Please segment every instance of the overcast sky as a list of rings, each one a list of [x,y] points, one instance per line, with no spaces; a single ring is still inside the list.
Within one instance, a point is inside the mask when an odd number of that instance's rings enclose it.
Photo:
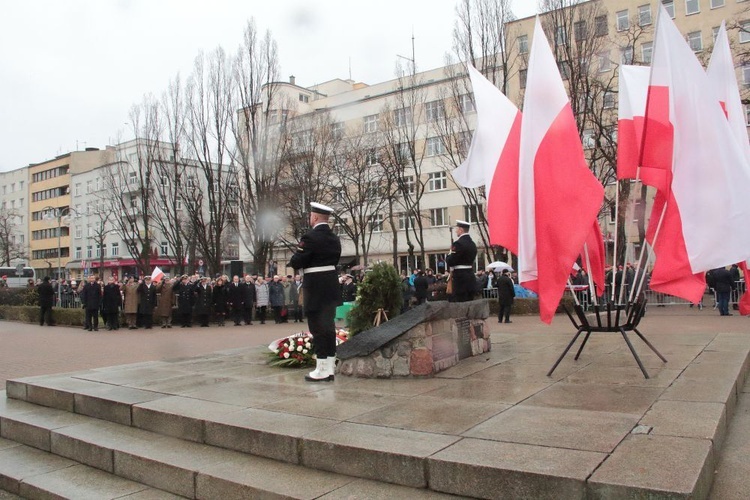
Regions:
[[[214,0],[210,2],[189,0],[26,0],[4,3],[0,27],[0,172],[34,164],[73,150],[114,144],[118,136],[128,140],[128,112],[133,104],[140,103],[145,93],[160,96],[177,73],[185,78],[191,73],[195,57],[202,51],[207,53],[220,46],[233,55],[241,41],[246,22],[253,16],[260,31],[270,30],[278,43],[282,78],[295,75],[297,85],[308,86],[335,78],[348,78],[350,61],[352,79],[372,84],[393,78],[397,54],[410,57],[412,28],[415,36],[417,66],[420,71],[442,66],[445,52],[450,51],[456,0],[380,0],[372,3],[347,0]],[[537,0],[513,0],[517,17],[535,14]]]

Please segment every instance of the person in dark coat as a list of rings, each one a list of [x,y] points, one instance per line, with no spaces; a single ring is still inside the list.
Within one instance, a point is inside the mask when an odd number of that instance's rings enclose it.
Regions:
[[[344,282],[342,285],[342,298],[343,302],[355,302],[356,298],[357,285],[353,282],[353,278],[350,274],[346,274],[344,278]]]
[[[316,357],[316,369],[305,376],[305,380],[313,382],[334,381],[336,346],[336,337],[335,318],[336,308],[342,303],[339,283],[336,270],[341,254],[341,245],[339,237],[333,232],[328,222],[334,209],[318,203],[311,203],[310,222],[312,229],[303,235],[289,264],[294,270],[303,269],[303,282],[302,286],[305,312],[308,318],[308,326],[313,338],[313,347]]]
[[[235,326],[239,326],[241,323],[244,304],[244,295],[245,289],[244,284],[240,282],[239,276],[235,275],[232,279],[232,283],[228,284],[227,297],[228,304],[231,310],[231,315]]]
[[[717,305],[721,316],[730,316],[733,314],[729,312],[729,301],[731,292],[736,285],[728,266],[726,268],[722,267],[711,270],[711,281],[717,297]]]
[[[463,302],[472,300],[476,290],[476,279],[473,271],[473,267],[477,252],[477,247],[469,235],[470,223],[462,220],[456,220],[456,229],[457,238],[451,246],[451,251],[446,258],[447,265],[452,268],[453,291],[452,292],[451,301],[458,302]]]
[[[174,293],[178,294],[177,303],[177,312],[182,328],[188,328],[192,326],[193,303],[193,284],[189,282],[189,278],[187,275],[183,275],[178,283],[174,284],[173,291]]]
[[[93,275],[90,275],[87,282],[79,294],[79,296],[82,306],[85,310],[85,324],[84,329],[88,331],[98,331],[99,311],[102,299],[102,288]]]
[[[426,302],[428,296],[428,292],[430,284],[424,272],[420,270],[414,280],[414,287],[415,291],[414,295],[416,299],[418,306]]]
[[[213,304],[213,293],[212,288],[208,282],[208,277],[202,277],[199,285],[195,287],[193,291],[194,295],[194,313],[201,327],[208,327],[212,304]]]
[[[154,310],[157,304],[157,291],[156,286],[151,283],[151,276],[145,276],[143,281],[137,288],[139,298],[138,309],[138,314],[141,318],[143,326],[147,329],[151,329],[153,324],[153,316]]]
[[[277,324],[282,322],[281,312],[285,305],[284,289],[279,276],[275,275],[270,283],[268,283],[269,295],[269,301],[274,313],[274,320]]]
[[[255,307],[256,297],[256,293],[255,280],[249,275],[245,275],[245,281],[242,287],[243,293],[243,300],[242,315],[245,325],[252,325],[253,311]]]
[[[105,323],[107,330],[119,330],[119,313],[122,303],[122,297],[120,287],[116,282],[114,277],[110,277],[107,284],[104,287],[103,293],[102,310]]]
[[[50,282],[50,278],[46,275],[42,281],[43,282],[36,286],[39,299],[40,313],[40,326],[44,326],[44,322],[46,321],[48,326],[53,326],[52,313],[52,309],[54,304],[55,292]]]
[[[229,308],[228,289],[224,279],[220,277],[217,279],[213,288],[213,307],[218,326],[225,326],[225,318]]]
[[[505,323],[511,323],[510,314],[515,295],[514,283],[510,277],[509,269],[504,269],[501,275],[496,279],[495,286],[498,291],[498,303],[499,307],[498,312],[498,322],[501,323],[504,317]]]

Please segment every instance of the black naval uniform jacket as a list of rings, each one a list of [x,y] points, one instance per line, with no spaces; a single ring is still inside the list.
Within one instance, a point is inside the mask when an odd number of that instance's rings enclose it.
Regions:
[[[466,294],[470,296],[476,291],[476,281],[473,270],[473,266],[477,253],[477,248],[475,244],[468,233],[464,233],[460,237],[456,239],[451,248],[451,252],[446,258],[446,262],[447,266],[453,268],[453,295],[460,296]]]
[[[335,266],[339,263],[341,252],[341,246],[339,238],[331,229],[327,223],[319,223],[301,238],[296,252],[290,260],[289,266],[296,270],[302,268],[304,274],[302,287],[305,291],[304,296],[305,312],[318,311],[328,306],[338,306],[342,304],[340,287]],[[315,268],[330,267],[330,270],[315,272]]]

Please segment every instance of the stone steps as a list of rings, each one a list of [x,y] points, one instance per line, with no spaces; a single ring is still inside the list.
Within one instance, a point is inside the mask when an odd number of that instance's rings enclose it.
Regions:
[[[157,433],[109,421],[7,398],[0,392],[0,489],[29,498],[215,498],[219,499],[244,498],[455,498],[421,488],[418,481],[408,477],[393,459],[382,456],[380,466],[387,470],[393,466],[401,472],[402,483],[411,483],[417,487],[399,486],[266,458]],[[312,445],[307,447],[305,461],[326,459],[326,452]],[[281,451],[273,451],[274,442],[268,439],[269,453],[283,456],[290,448],[282,445]],[[48,394],[57,402],[64,400],[61,394]],[[111,418],[118,412],[104,412]],[[234,435],[224,437],[229,444]],[[188,430],[187,437],[194,437]],[[348,470],[358,471],[356,466]]]

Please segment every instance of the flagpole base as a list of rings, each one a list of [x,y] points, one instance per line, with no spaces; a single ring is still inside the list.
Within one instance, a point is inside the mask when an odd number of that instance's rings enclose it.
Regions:
[[[573,338],[547,374],[547,376],[551,376],[564,357],[570,350],[581,335],[586,333],[574,359],[578,360],[592,333],[620,333],[644,376],[648,380],[650,377],[628,336],[626,332],[634,332],[665,364],[667,360],[648,340],[637,328],[645,312],[647,300],[643,298],[633,302],[629,302],[625,304],[608,304],[604,306],[593,306],[593,314],[587,315],[582,306],[575,305],[572,312],[564,305],[564,309],[573,325],[577,330]]]

